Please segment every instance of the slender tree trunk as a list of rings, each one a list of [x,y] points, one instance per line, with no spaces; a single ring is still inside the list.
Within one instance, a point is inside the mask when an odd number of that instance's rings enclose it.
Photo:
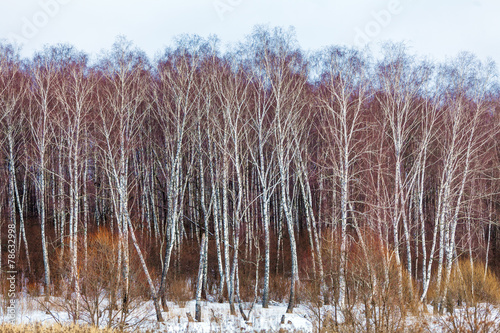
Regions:
[[[151,295],[153,303],[155,308],[156,316],[158,322],[163,322],[163,319],[156,289],[153,282],[148,269],[143,255],[139,245],[136,238],[132,224],[130,218],[127,213],[126,219],[127,219],[129,231],[132,241],[140,260],[144,273],[146,276]]]
[[[281,200],[281,204],[284,215],[286,220],[289,237],[290,246],[291,254],[291,267],[292,271],[291,280],[290,293],[290,297],[287,309],[287,313],[292,313],[295,306],[295,292],[296,286],[299,282],[298,269],[298,264],[297,253],[294,229],[293,217],[292,212],[290,206],[290,199],[288,193],[288,188],[286,184],[286,181],[288,177],[288,173],[285,167],[283,157],[284,159],[283,152],[279,152],[279,156],[282,158],[278,161],[280,172]]]
[[[203,283],[203,276],[204,266],[206,254],[206,236],[205,232],[202,232],[200,250],[200,255],[198,275],[197,281],[196,294],[195,317],[195,321],[201,322],[202,315],[201,310],[201,298]]]

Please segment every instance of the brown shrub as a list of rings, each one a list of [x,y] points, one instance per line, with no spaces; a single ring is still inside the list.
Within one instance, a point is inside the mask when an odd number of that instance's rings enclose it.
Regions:
[[[444,332],[462,333],[463,332],[472,332],[491,333],[500,331],[500,316],[498,312],[493,310],[488,306],[476,306],[471,308],[468,307],[455,312],[449,316],[443,317],[438,320],[438,324]]]
[[[492,304],[500,304],[500,280],[490,269],[485,273],[485,265],[481,262],[473,262],[472,266],[468,259],[460,259],[452,271],[448,288],[448,297],[458,301],[462,301],[472,305],[476,304],[478,302],[484,302]]]
[[[278,302],[287,302],[290,294],[290,279],[281,275],[271,275],[269,281],[269,299]]]
[[[187,302],[194,299],[194,293],[193,288],[189,279],[174,279],[168,283],[168,298],[172,301],[179,305],[179,307],[184,308]]]
[[[385,330],[400,331],[404,330],[408,307],[417,303],[414,287],[415,283],[406,271],[402,263],[398,266],[395,259],[395,253],[389,248],[369,229],[360,229],[362,240],[357,232],[350,235],[347,250],[347,260],[345,270],[346,294],[346,301],[343,311],[346,320],[343,324],[355,330],[364,323],[369,323],[367,330],[371,330],[384,332]],[[340,242],[337,235],[326,234],[323,243],[323,259],[325,263],[325,276],[328,288],[327,294],[329,295],[331,303],[338,305],[338,296],[340,265]],[[403,291],[399,293],[400,273],[402,275]],[[318,287],[311,292],[319,292]],[[363,303],[363,307],[356,306]]]

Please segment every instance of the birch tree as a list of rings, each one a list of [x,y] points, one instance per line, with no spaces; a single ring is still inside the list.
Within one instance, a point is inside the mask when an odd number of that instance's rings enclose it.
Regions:
[[[20,155],[23,155],[22,144],[22,131],[27,129],[22,125],[25,118],[24,113],[22,112],[27,93],[27,77],[21,66],[21,62],[17,53],[13,46],[0,44],[0,121],[6,144],[2,144],[7,161],[8,183],[7,189],[10,224],[17,225],[16,210],[19,212],[19,241],[17,245],[18,250],[23,242],[29,270],[30,264],[29,251],[25,228],[25,224],[23,210],[23,205],[20,199],[16,169],[21,161]]]
[[[366,145],[361,134],[366,129],[366,121],[363,117],[363,107],[364,101],[367,97],[367,64],[363,54],[355,50],[342,48],[331,48],[320,55],[321,86],[319,94],[319,107],[324,110],[324,125],[325,139],[332,142],[331,150],[328,173],[334,178],[338,177],[340,184],[340,211],[341,215],[340,236],[340,258],[338,282],[338,297],[339,305],[344,308],[346,300],[346,289],[347,245],[347,226],[349,217],[357,213],[351,210],[354,199],[350,197],[351,185],[357,176],[356,164]],[[337,191],[334,187],[331,191]]]
[[[137,134],[145,114],[149,109],[146,100],[146,88],[149,80],[148,75],[149,66],[144,55],[139,51],[132,49],[132,45],[121,37],[114,45],[111,55],[102,61],[101,65],[102,81],[99,86],[100,107],[102,151],[106,161],[106,170],[111,187],[111,198],[113,203],[120,245],[119,260],[121,267],[122,289],[122,324],[128,314],[130,279],[129,237],[131,238],[147,279],[150,292],[155,308],[158,321],[163,321],[159,305],[158,295],[135,235],[135,231],[132,223],[129,208],[129,160],[136,146]]]
[[[413,162],[416,158],[415,152],[410,151],[410,140],[415,131],[417,124],[416,112],[419,102],[418,98],[429,78],[429,73],[427,64],[414,64],[413,60],[407,55],[402,45],[387,45],[384,60],[378,64],[377,72],[380,86],[381,96],[377,98],[388,126],[394,163],[393,182],[393,203],[391,210],[394,255],[399,271],[399,295],[403,297],[403,277],[401,266],[400,246],[401,242],[399,234],[400,227],[402,224],[406,246],[406,268],[411,278],[412,272],[412,263],[408,204],[410,203],[410,195],[416,179],[415,166]],[[408,281],[410,293],[412,292],[411,280]]]
[[[158,75],[154,88],[154,99],[156,115],[160,128],[164,151],[159,166],[166,182],[167,200],[166,243],[166,248],[163,256],[161,282],[159,292],[163,307],[167,310],[165,296],[166,280],[171,258],[172,252],[180,231],[180,224],[183,211],[183,201],[184,193],[187,183],[187,175],[183,174],[183,164],[185,160],[185,148],[188,132],[190,131],[200,90],[200,64],[210,47],[207,43],[196,37],[191,38],[186,37],[178,41],[177,49],[171,50],[166,50],[165,55],[157,62],[156,71]],[[193,166],[190,160],[188,169]]]
[[[291,199],[288,185],[290,177],[290,168],[297,143],[293,135],[292,128],[300,116],[304,101],[302,97],[307,81],[307,64],[300,51],[296,46],[293,31],[284,31],[280,29],[268,31],[261,27],[256,29],[252,37],[255,41],[256,55],[262,63],[266,80],[266,87],[270,92],[273,103],[275,122],[274,140],[276,145],[276,155],[279,174],[280,196],[280,205],[286,220],[291,254],[291,280],[290,297],[287,312],[291,314],[295,305],[295,289],[299,280],[296,241]]]
[[[51,278],[49,262],[48,245],[46,230],[46,180],[48,152],[53,131],[53,120],[57,102],[54,92],[57,76],[58,56],[56,48],[47,48],[41,53],[37,53],[34,57],[30,64],[29,70],[31,74],[31,79],[32,85],[30,90],[33,103],[30,108],[29,123],[33,144],[32,148],[36,157],[36,171],[35,180],[37,191],[39,218],[41,227],[42,253],[44,269],[44,282],[46,296],[50,295],[51,282]]]
[[[250,112],[250,127],[255,134],[255,140],[251,140],[250,130],[247,131],[247,137],[246,141],[249,146],[249,155],[254,166],[257,171],[257,176],[260,186],[259,191],[262,225],[264,233],[264,277],[262,297],[262,304],[263,308],[268,308],[269,304],[270,257],[270,238],[271,234],[270,225],[271,220],[270,211],[270,204],[276,183],[275,152],[275,148],[273,145],[273,131],[274,121],[272,107],[272,103],[267,90],[265,77],[261,74],[264,68],[262,63],[257,62],[251,67],[253,72],[250,74],[253,82],[250,86],[253,109]]]
[[[64,147],[68,157],[69,187],[70,212],[69,217],[69,243],[71,275],[71,283],[76,294],[76,312],[79,313],[80,283],[78,273],[78,240],[80,232],[80,200],[83,195],[81,182],[85,182],[85,178],[82,179],[86,167],[85,144],[84,140],[86,135],[87,119],[92,107],[92,100],[95,82],[95,74],[89,71],[87,67],[87,58],[85,54],[76,52],[68,47],[60,47],[62,69],[59,74],[60,78],[59,84],[56,90],[57,99],[61,107],[64,118],[59,121],[66,146]]]

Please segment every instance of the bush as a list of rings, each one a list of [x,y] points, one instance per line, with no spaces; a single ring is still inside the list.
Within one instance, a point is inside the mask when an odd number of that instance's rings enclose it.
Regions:
[[[500,316],[498,312],[490,308],[490,306],[474,306],[476,307],[467,308],[456,311],[452,314],[439,320],[439,325],[444,332],[462,333],[469,332],[491,333],[500,331]]]
[[[82,243],[80,245],[78,263],[78,276],[80,287],[80,295],[76,294],[71,284],[70,269],[69,251],[65,251],[63,255],[59,256],[60,260],[58,267],[59,278],[58,297],[38,303],[47,313],[52,315],[54,311],[65,311],[75,324],[77,319],[96,327],[104,325],[110,328],[122,327],[126,325],[130,327],[135,326],[147,318],[148,308],[144,305],[149,299],[147,286],[139,260],[131,251],[129,256],[130,270],[127,302],[126,307],[122,304],[123,287],[121,267],[118,261],[119,243],[117,237],[104,227],[89,235],[88,243],[87,262],[85,262]],[[56,315],[52,316],[57,321]]]
[[[113,312],[119,308],[116,306],[118,290],[118,277],[120,273],[117,260],[118,256],[118,242],[115,238],[109,231],[102,229],[89,237],[88,256],[87,268],[82,260],[79,261],[80,278],[81,278],[82,299],[84,315],[90,324],[98,326],[103,316],[106,315],[109,323],[113,321],[114,316]]]
[[[280,275],[275,275],[271,274],[269,284],[269,299],[278,302],[286,302],[289,300],[290,290],[290,278]]]
[[[452,271],[448,288],[448,297],[459,302],[466,302],[467,304],[474,305],[478,302],[484,302],[492,304],[500,304],[500,281],[496,275],[490,270],[485,273],[485,265],[481,262],[473,262],[472,266],[468,259],[460,259]]]
[[[362,240],[357,233],[350,240],[347,250],[348,255],[345,272],[346,286],[346,303],[342,311],[344,321],[334,325],[343,325],[342,329],[356,329],[367,326],[369,331],[383,332],[387,330],[396,332],[404,330],[407,316],[408,308],[412,309],[417,302],[414,287],[415,283],[404,267],[402,262],[399,267],[396,263],[394,252],[370,230],[359,229]],[[325,275],[331,299],[331,303],[338,306],[339,266],[339,257],[340,253],[339,242],[327,235],[323,242],[323,258],[325,262]],[[402,277],[402,293],[399,292],[400,273]],[[360,303],[363,307],[357,307]]]
[[[194,299],[194,292],[189,279],[186,280],[182,279],[175,279],[168,283],[168,295],[170,300],[179,305],[179,307],[184,308],[187,302]]]

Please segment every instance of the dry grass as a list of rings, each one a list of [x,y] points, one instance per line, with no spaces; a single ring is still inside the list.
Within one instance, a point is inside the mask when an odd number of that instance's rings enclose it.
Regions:
[[[466,259],[463,260],[459,260],[452,272],[449,288],[449,297],[454,300],[465,302],[470,305],[474,305],[478,302],[483,302],[493,304],[500,304],[500,280],[490,269],[485,273],[485,264],[480,262],[475,262],[471,265],[470,261]]]
[[[343,312],[345,319],[342,323],[328,319],[325,313],[320,319],[318,308],[320,304],[318,296],[308,297],[317,303],[311,302],[320,328],[329,330],[333,327],[340,331],[351,331],[356,332],[363,329],[370,332],[407,332],[406,322],[410,315],[415,315],[419,313],[417,294],[415,287],[416,283],[408,274],[402,262],[399,266],[396,262],[394,251],[388,247],[368,230],[360,230],[363,239],[356,237],[349,244],[345,281],[347,290]],[[338,300],[340,256],[339,242],[326,236],[323,243],[323,259],[325,263],[325,279],[328,289],[326,294],[330,299],[330,303],[341,307]],[[315,295],[320,291],[314,283],[309,287],[309,294]],[[402,283],[400,292],[400,276]]]
[[[488,306],[474,306],[476,307],[461,309],[448,316],[441,318],[438,322],[441,329],[445,332],[460,333],[471,332],[492,333],[500,331],[500,316],[498,312],[494,311]]]
[[[168,283],[168,298],[172,301],[176,303],[179,307],[184,308],[187,302],[193,299],[194,293],[190,280],[179,279],[175,279]]]
[[[0,326],[0,333],[66,333],[119,333],[123,331],[113,329],[103,328],[98,328],[90,326],[68,325],[69,326],[63,325],[43,325],[39,323],[34,324],[26,324],[22,325],[2,324]]]
[[[500,304],[500,280],[492,270],[488,270],[485,275],[485,266],[483,262],[476,262],[475,260],[471,266],[469,259],[460,259],[454,266],[452,270],[444,306],[447,307],[447,311],[451,311],[456,306],[461,306],[465,303],[468,306],[474,306],[478,303],[489,303],[495,305]],[[440,295],[438,294],[439,289],[435,280],[435,275],[431,280],[426,298],[436,304],[439,302]],[[444,283],[444,277],[441,287],[442,292]]]
[[[286,302],[289,300],[290,290],[290,278],[285,277],[281,275],[271,275],[269,283],[269,299],[278,302]]]

